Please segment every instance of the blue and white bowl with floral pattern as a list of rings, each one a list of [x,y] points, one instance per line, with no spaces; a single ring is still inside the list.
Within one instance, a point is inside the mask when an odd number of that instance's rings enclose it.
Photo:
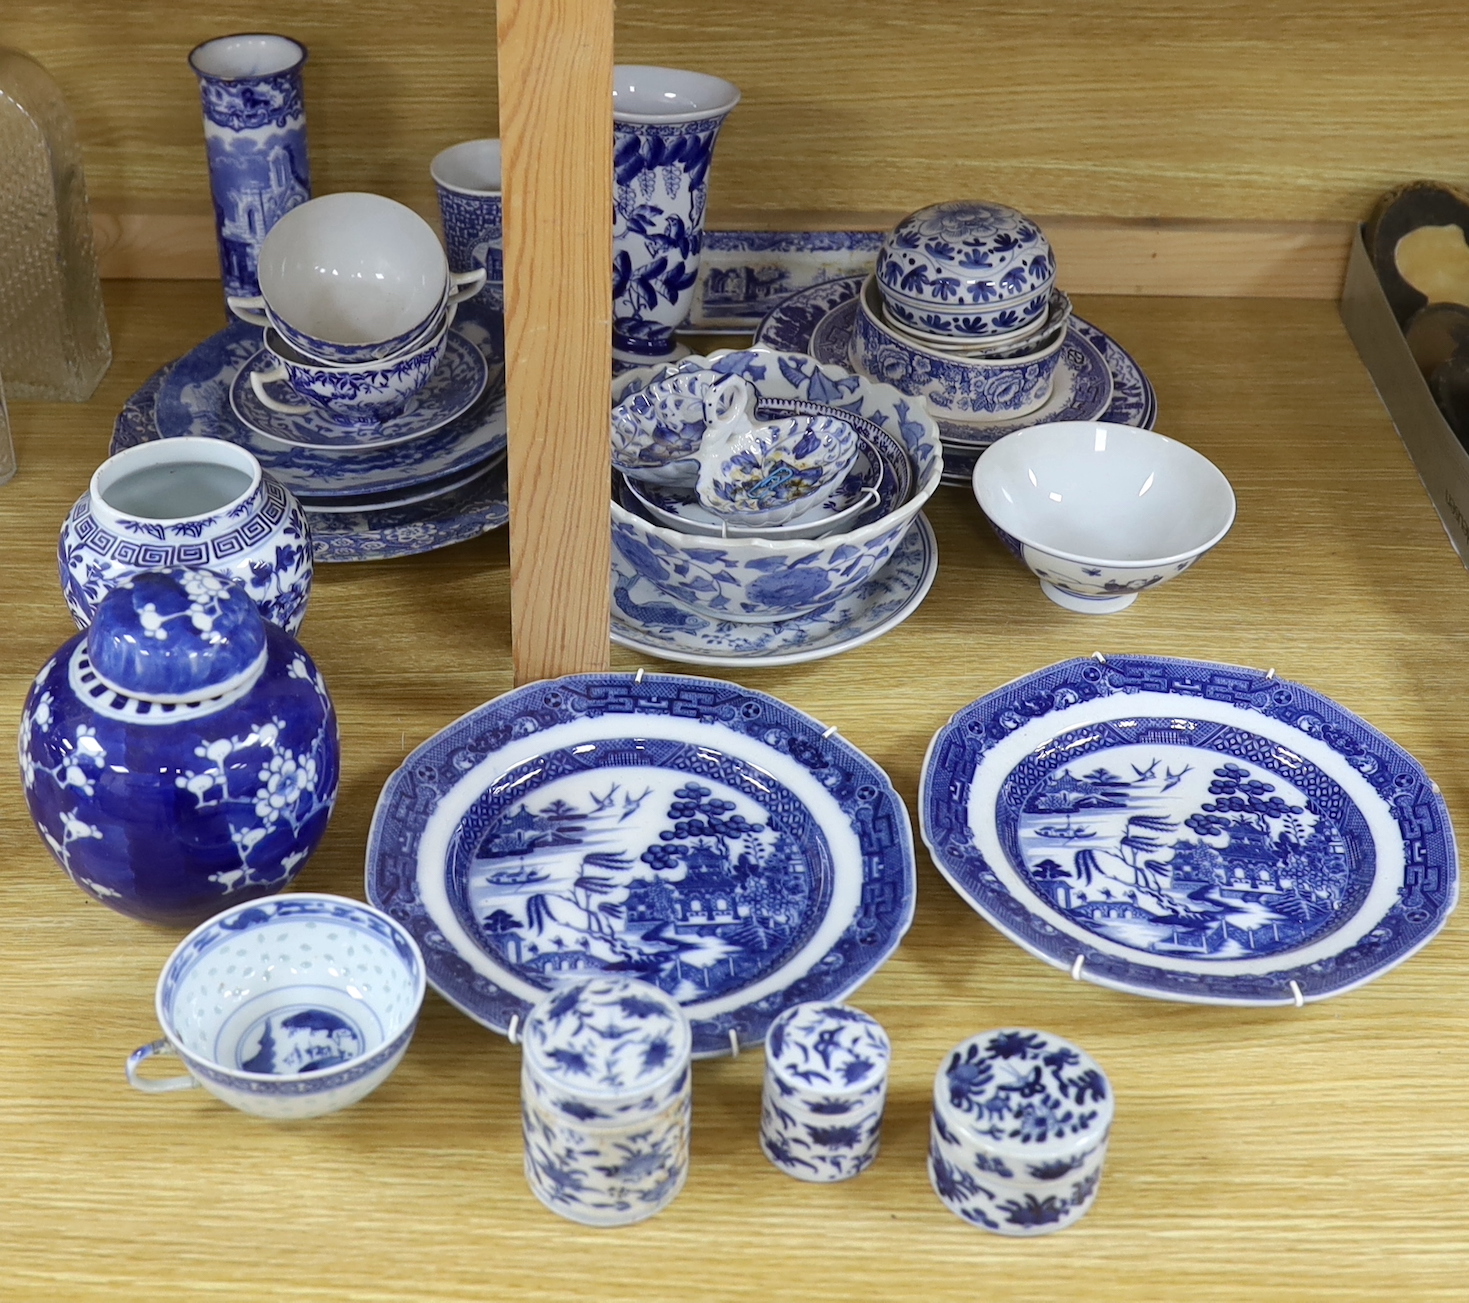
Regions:
[[[631,478],[655,484],[692,487],[698,482],[700,466],[697,457],[709,430],[739,423],[752,403],[750,387],[737,377],[709,371],[690,370],[677,372],[629,393],[611,412],[612,465]]]
[[[1013,208],[993,203],[960,200],[937,204],[908,215],[886,238],[878,257],[876,274],[883,298],[895,318],[913,328],[936,335],[956,337],[995,337],[1022,330],[1044,317],[1057,266],[1048,240],[1037,224]]]
[[[713,539],[660,528],[613,501],[613,547],[622,560],[675,604],[704,616],[744,623],[773,622],[820,610],[864,585],[892,555],[941,480],[943,461],[937,426],[919,401],[839,367],[820,364],[808,355],[753,347],[627,372],[613,380],[614,403],[672,374],[706,370],[740,376],[753,386],[759,399],[789,402],[797,415],[802,400],[849,412],[872,421],[903,442],[915,464],[917,486],[913,494],[895,510],[855,530],[811,540],[774,541],[762,538]]]
[[[858,455],[859,443],[856,429],[850,422],[833,415],[800,415],[708,437],[698,453],[700,472],[696,487],[699,500],[707,510],[730,523],[750,529],[781,526],[819,507],[834,494]]]

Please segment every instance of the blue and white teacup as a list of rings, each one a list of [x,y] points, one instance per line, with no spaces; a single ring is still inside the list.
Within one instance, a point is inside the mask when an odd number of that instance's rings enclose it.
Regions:
[[[301,893],[242,903],[205,922],[180,943],[162,970],[156,992],[156,1011],[164,1036],[131,1054],[125,1068],[130,1085],[146,1094],[170,1093],[200,1087],[243,1112],[269,1119],[304,1119],[340,1110],[365,1098],[391,1075],[409,1046],[425,991],[425,969],[417,943],[396,921],[373,907],[343,897]],[[189,1074],[160,1080],[139,1075],[140,1065],[153,1056],[177,1056]]]
[[[444,149],[432,160],[430,171],[436,186],[445,244],[451,273],[470,273],[482,269],[486,274],[484,286],[472,301],[476,306],[482,303],[496,311],[503,308],[503,206],[500,140],[491,138],[465,141]]]
[[[262,405],[286,415],[304,415],[316,409],[337,425],[350,426],[378,425],[401,414],[414,397],[432,377],[443,356],[449,330],[446,325],[434,339],[411,353],[377,362],[335,366],[310,361],[283,341],[272,328],[265,331],[265,348],[275,364],[266,369],[251,372],[251,386]],[[283,381],[307,401],[304,405],[284,402],[269,393],[266,386]]]

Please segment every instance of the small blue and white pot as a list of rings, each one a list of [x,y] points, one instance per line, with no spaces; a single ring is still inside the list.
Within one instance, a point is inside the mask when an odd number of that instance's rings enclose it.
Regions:
[[[739,102],[740,90],[721,78],[696,72],[639,65],[618,65],[614,70],[613,354],[615,359],[639,365],[678,356],[674,332],[688,318],[701,259],[709,172],[716,139],[724,120]]]
[[[188,61],[199,80],[222,276],[226,297],[258,295],[258,257],[264,237],[281,217],[312,197],[301,78],[308,51],[298,41],[279,35],[256,33],[220,37],[193,48]]]
[[[466,314],[483,307],[497,312],[503,309],[503,206],[500,140],[494,138],[465,141],[442,150],[432,161],[430,171],[436,186],[445,245],[451,272],[464,273],[483,270],[487,276],[482,290],[462,305]]]
[[[1095,1061],[1077,1046],[1048,1033],[1027,1029],[997,1029],[968,1038],[947,1055],[936,1074],[928,1165],[931,1183],[941,1202],[963,1220],[1002,1235],[1030,1238],[1063,1229],[1087,1214],[1097,1196],[1115,1104],[1110,1082]]]
[[[1038,351],[1014,357],[963,357],[934,351],[893,331],[882,318],[883,306],[874,277],[869,277],[863,289],[851,343],[852,363],[863,374],[923,400],[935,416],[956,421],[1021,417],[1041,407],[1049,399],[1066,332],[1055,332]]]
[[[806,1003],[789,1007],[771,1026],[767,1034],[760,1142],[766,1157],[784,1173],[806,1181],[824,1183],[848,1179],[864,1171],[878,1156],[892,1046],[882,1026],[864,1012],[838,1003]]]
[[[39,833],[71,880],[91,898],[126,915],[170,926],[193,926],[225,905],[281,891],[299,872],[325,832],[337,795],[340,750],[335,712],[324,682],[308,655],[290,635],[264,619],[239,584],[203,569],[144,572],[122,581],[100,601],[89,629],[66,642],[37,674],[26,700],[20,725],[19,754],[26,800]]]
[[[161,971],[154,1001],[164,1038],[139,1048],[127,1059],[126,1074],[131,1086],[150,1095],[200,1088],[242,1112],[272,1120],[304,1119],[334,1112],[356,1103],[379,1087],[396,1069],[411,1041],[426,988],[424,962],[413,937],[390,917],[368,905],[332,894],[292,894],[232,907],[205,922],[181,942]],[[162,1079],[141,1076],[141,1064],[155,1056],[174,1056],[182,1061],[189,1075]]]
[[[1022,330],[1043,318],[1056,274],[1056,261],[1043,231],[1022,213],[1003,205],[976,201],[950,201],[925,208],[908,216],[886,237],[878,256],[876,276],[884,302],[895,318],[913,328],[935,335],[961,337],[997,337]]]
[[[250,382],[257,399],[269,409],[288,415],[302,415],[317,409],[335,424],[346,426],[375,426],[400,415],[433,375],[443,357],[449,330],[446,325],[434,339],[412,352],[394,358],[351,365],[330,365],[309,361],[271,330],[265,331],[265,347],[275,362],[272,367],[251,372]],[[307,404],[290,403],[273,396],[266,386],[282,382],[307,400]]]
[[[526,1178],[534,1194],[551,1210],[573,1221],[594,1226],[626,1225],[654,1215],[674,1199],[687,1178],[691,1113],[691,1029],[682,1008],[660,989],[621,974],[592,972],[560,982],[527,1016],[522,1035],[522,1108]]]
[[[305,617],[313,579],[313,554],[307,518],[296,499],[261,467],[251,452],[219,439],[186,437],[137,445],[106,460],[93,475],[88,492],[79,499],[63,524],[58,545],[58,566],[63,594],[78,626],[85,629],[103,596],[119,583],[143,571],[181,567],[203,568],[238,581],[266,619],[294,635]]]

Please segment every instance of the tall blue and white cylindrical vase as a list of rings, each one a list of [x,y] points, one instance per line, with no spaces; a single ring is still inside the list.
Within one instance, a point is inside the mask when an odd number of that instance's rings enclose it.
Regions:
[[[260,293],[257,275],[258,250],[267,232],[282,215],[312,197],[301,76],[308,52],[301,43],[282,35],[255,33],[220,37],[195,47],[188,59],[200,82],[204,126],[225,296],[255,296]]]
[[[614,70],[614,132],[613,356],[623,363],[644,364],[680,355],[674,332],[688,317],[701,257],[709,171],[717,135],[727,115],[739,103],[740,91],[722,78],[690,71],[639,65],[618,65]]]

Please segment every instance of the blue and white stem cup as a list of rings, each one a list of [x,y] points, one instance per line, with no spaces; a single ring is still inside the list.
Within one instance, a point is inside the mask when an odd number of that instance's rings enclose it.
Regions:
[[[522,1108],[526,1178],[533,1192],[552,1212],[590,1227],[627,1225],[655,1215],[678,1195],[688,1174],[691,1113],[691,1029],[682,1008],[661,990],[622,975],[593,972],[560,982],[527,1016],[522,1033]]]
[[[766,1038],[766,1067],[762,1103],[760,1142],[766,1157],[783,1173],[812,1183],[829,1183],[848,1179],[862,1173],[878,1156],[891,1052],[890,1040],[881,1025],[860,1010],[838,1003],[806,1003],[790,1007],[772,1023]]]
[[[464,141],[443,150],[433,158],[430,169],[437,191],[444,241],[451,272],[460,273],[483,269],[487,276],[482,290],[460,306],[460,317],[470,317],[484,307],[494,312],[503,311],[503,204],[501,172],[501,141],[493,138]]]
[[[641,65],[617,65],[614,70],[613,352],[616,360],[639,365],[678,356],[674,331],[686,322],[701,259],[710,164],[721,125],[740,100],[740,90],[721,78],[697,72]]]
[[[1089,1211],[1098,1192],[1114,1110],[1112,1087],[1099,1065],[1079,1047],[1051,1034],[1031,1029],[1006,1028],[980,1033],[961,1043],[943,1059],[936,1076],[928,1168],[934,1191],[948,1208],[966,1222],[1005,1236],[1032,1237],[1066,1229]]]
[[[188,60],[199,81],[222,277],[226,297],[259,295],[258,259],[261,242],[280,217],[312,197],[301,77],[308,50],[300,43],[284,35],[255,33],[224,36],[203,43],[192,50]]]
[[[126,1075],[133,1088],[152,1095],[201,1088],[242,1112],[272,1120],[296,1120],[324,1115],[355,1104],[380,1086],[395,1071],[411,1040],[425,991],[425,968],[415,940],[389,916],[366,904],[333,895],[300,893],[280,895],[238,905],[204,922],[180,943],[162,970],[156,993],[156,1011],[165,1037],[137,1049],[127,1060]],[[161,1079],[141,1076],[141,1064],[158,1055],[182,1059],[188,1075]]]

